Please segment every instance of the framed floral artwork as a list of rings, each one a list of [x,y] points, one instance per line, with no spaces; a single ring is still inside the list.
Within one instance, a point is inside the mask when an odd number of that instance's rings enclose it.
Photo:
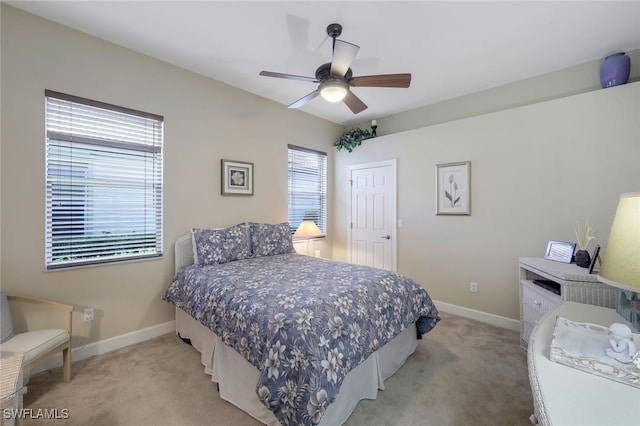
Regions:
[[[222,195],[253,195],[253,163],[238,161],[236,161],[221,159],[221,191]]]
[[[471,161],[460,162],[441,164],[436,165],[436,194],[437,198],[436,215],[470,215],[471,203]]]

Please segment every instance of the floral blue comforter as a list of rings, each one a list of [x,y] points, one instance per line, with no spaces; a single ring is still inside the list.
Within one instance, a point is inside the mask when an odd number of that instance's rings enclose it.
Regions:
[[[273,255],[207,266],[189,266],[180,270],[163,296],[164,300],[172,303],[215,332],[223,342],[237,351],[261,372],[256,391],[262,403],[269,408],[283,425],[301,424],[312,425],[319,422],[325,410],[335,399],[345,375],[374,352],[416,321],[419,333],[426,333],[440,320],[438,312],[426,291],[411,279],[394,272],[294,254]]]

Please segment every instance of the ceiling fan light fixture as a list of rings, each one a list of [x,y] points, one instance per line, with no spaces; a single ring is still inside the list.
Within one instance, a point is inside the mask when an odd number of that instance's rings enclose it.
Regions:
[[[349,90],[349,86],[345,81],[338,79],[330,79],[320,83],[319,90],[321,95],[326,101],[334,103],[342,101],[347,94]]]

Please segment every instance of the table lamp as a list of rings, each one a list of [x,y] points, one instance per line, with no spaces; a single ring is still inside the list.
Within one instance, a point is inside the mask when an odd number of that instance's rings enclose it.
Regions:
[[[309,255],[309,239],[314,238],[321,237],[323,234],[314,221],[303,221],[299,226],[292,237],[299,238],[307,238],[306,254]]]
[[[632,323],[636,330],[640,330],[640,279],[640,192],[622,194],[615,215],[605,253],[598,277],[600,281],[619,289],[618,293],[616,310],[623,318]]]

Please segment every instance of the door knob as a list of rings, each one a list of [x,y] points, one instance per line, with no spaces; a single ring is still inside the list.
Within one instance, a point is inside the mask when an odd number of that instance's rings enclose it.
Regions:
[[[391,236],[389,235],[385,235],[387,236],[382,236],[381,238],[389,240],[390,238],[391,240]]]

